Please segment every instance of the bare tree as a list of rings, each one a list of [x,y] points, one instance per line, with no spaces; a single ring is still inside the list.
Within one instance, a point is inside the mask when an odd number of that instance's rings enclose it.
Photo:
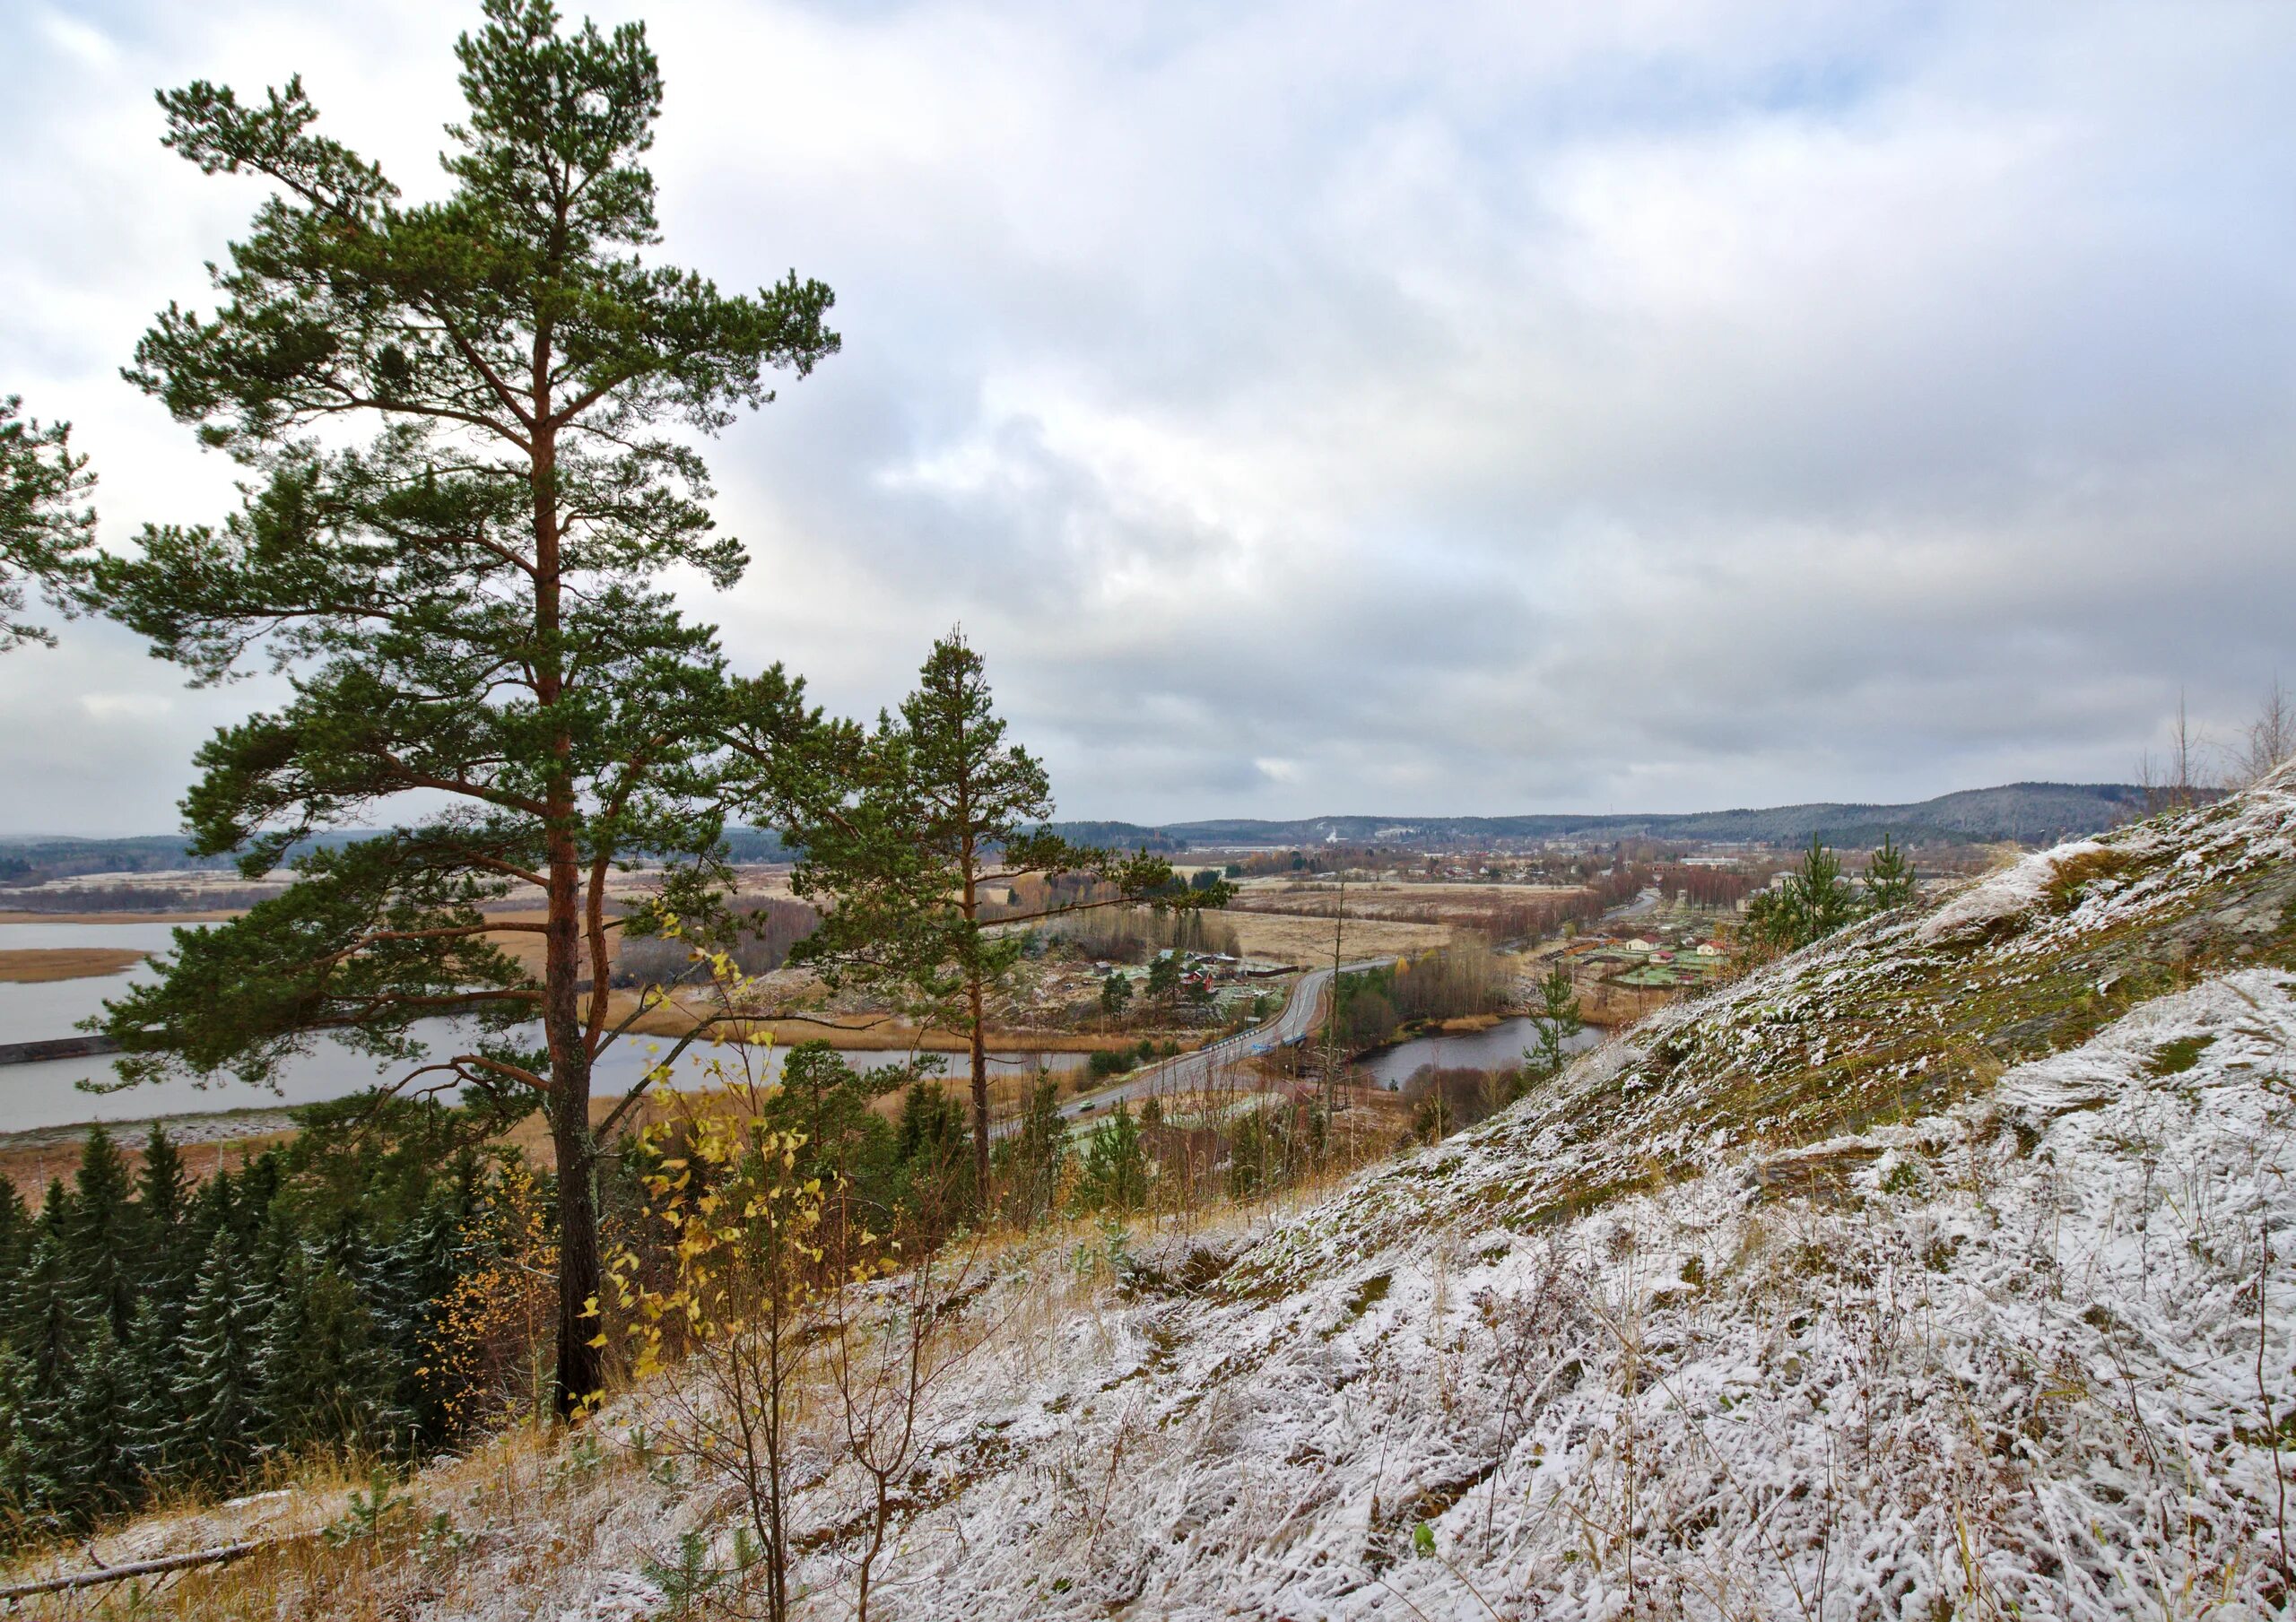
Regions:
[[[855,1622],[867,1622],[881,1560],[895,1521],[909,1508],[902,1488],[921,1463],[934,1428],[934,1393],[984,1337],[965,1332],[953,1320],[988,1278],[981,1229],[957,1246],[938,1250],[919,1246],[913,1266],[881,1285],[839,1289],[828,1299],[826,1354],[831,1394],[841,1427],[844,1454],[864,1479],[867,1497],[860,1514],[856,1551],[845,1557],[857,1579]]]
[[[2296,753],[2296,700],[2276,673],[2249,728],[2239,768],[2242,783],[2258,782]]]
[[[2179,810],[2189,809],[2197,800],[2197,758],[2208,747],[2204,736],[2194,728],[2189,720],[2186,693],[2180,688],[2170,746],[2170,793],[2172,805]]]

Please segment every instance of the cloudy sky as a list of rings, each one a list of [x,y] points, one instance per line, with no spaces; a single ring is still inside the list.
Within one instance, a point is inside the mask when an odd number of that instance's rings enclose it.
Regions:
[[[961,620],[1069,815],[1118,817],[1680,810],[1813,799],[1900,800],[2017,778],[2126,779],[2185,690],[2196,717],[2229,740],[2275,672],[2296,678],[2296,8],[2272,4],[780,4],[659,0],[646,13],[670,89],[656,159],[668,254],[738,287],[797,269],[836,288],[845,351],[713,447],[723,522],[756,559],[735,592],[691,594],[744,663],[786,660],[835,708],[867,713],[900,697],[932,636]],[[232,472],[116,376],[153,310],[209,298],[202,268],[248,219],[253,183],[205,178],[161,149],[152,89],[207,76],[250,91],[300,71],[334,133],[425,195],[456,97],[449,43],[474,4],[9,0],[0,10],[0,87],[14,134],[0,191],[0,382],[97,458],[107,537],[224,510]],[[196,741],[265,690],[187,693],[130,638],[87,623],[0,664],[0,831],[134,832],[170,828]]]

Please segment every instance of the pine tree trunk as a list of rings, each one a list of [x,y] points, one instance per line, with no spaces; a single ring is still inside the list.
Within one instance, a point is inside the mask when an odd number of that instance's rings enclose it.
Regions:
[[[595,1187],[596,1148],[589,1119],[591,1056],[577,1000],[582,967],[579,853],[575,835],[579,815],[572,790],[571,735],[561,723],[552,744],[555,766],[544,795],[547,888],[544,1022],[551,1068],[550,1111],[558,1176],[558,1287],[554,1405],[560,1418],[569,1418],[602,1386],[603,1365],[593,1323],[582,1316],[601,1284]],[[554,432],[544,425],[535,430],[533,455],[535,564],[536,695],[547,711],[566,700],[561,615]],[[549,338],[546,325],[537,336],[534,366],[534,414],[538,425],[549,423]],[[603,984],[592,986],[594,998],[607,994]]]
[[[588,1068],[586,1057],[578,1061],[582,1072],[579,1088],[561,1090],[552,1123],[558,1172],[559,1249],[555,1403],[560,1418],[570,1418],[581,1403],[603,1389],[602,1350],[590,1344],[598,1332],[597,1320],[582,1315],[602,1288],[596,1193],[596,1144],[588,1122]]]
[[[976,1201],[984,1211],[988,1206],[990,1155],[989,1134],[990,1117],[984,1027],[984,1002],[982,986],[977,971],[970,976],[969,989],[970,1039],[970,1076],[975,1129]]]

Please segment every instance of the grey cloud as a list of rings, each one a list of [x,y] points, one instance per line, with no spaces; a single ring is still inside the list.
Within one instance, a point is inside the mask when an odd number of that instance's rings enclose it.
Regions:
[[[983,649],[1018,734],[1045,752],[1069,814],[1118,817],[1696,807],[1813,798],[1911,797],[2016,776],[2122,777],[2183,688],[2222,734],[2289,655],[2296,368],[2296,139],[2285,95],[2296,19],[2271,8],[1838,6],[1748,1],[1650,8],[1383,7],[789,6],[715,1],[655,9],[671,97],[657,158],[669,252],[737,286],[796,266],[837,286],[847,351],[713,447],[723,519],[758,560],[734,594],[693,596],[744,663],[785,658],[834,707],[866,713],[900,697],[931,638],[961,619]],[[103,464],[108,521],[212,516],[229,477],[109,376],[157,305],[204,292],[197,266],[246,215],[253,191],[200,178],[157,149],[148,88],[204,73],[251,87],[303,67],[335,129],[422,186],[452,85],[445,43],[470,11],[445,4],[341,22],[260,1],[192,12],[123,2],[89,14],[112,51],[0,65],[0,84],[38,119],[39,160],[0,182],[9,217],[42,222],[0,247],[0,369],[45,414],[72,414]],[[63,786],[0,804],[0,824],[154,826],[217,699],[90,726]],[[1,759],[52,763],[63,734],[33,690],[152,695],[167,681],[119,638],[80,630],[71,652],[0,664]]]

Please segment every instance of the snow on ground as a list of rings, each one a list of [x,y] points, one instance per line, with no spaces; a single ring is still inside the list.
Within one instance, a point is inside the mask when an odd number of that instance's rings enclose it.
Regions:
[[[1483,1127],[1379,1170],[1274,1226],[1128,1240],[1070,1232],[1018,1245],[964,1319],[1000,1325],[937,1386],[871,1609],[881,1619],[1029,1618],[1552,1618],[2252,1616],[2283,1604],[2296,1375],[2296,777],[2288,773],[2217,807],[2029,858],[1949,902],[1950,928],[1909,916],[1873,922],[1650,1021]],[[736,1500],[631,1451],[639,1425],[659,1434],[660,1390],[613,1405],[603,1464],[532,1458],[455,1510],[473,1540],[437,1571],[395,1575],[404,1617],[625,1618],[664,1612],[646,1568],[698,1528],[728,1548]],[[800,1615],[851,1616],[859,1481],[831,1446],[806,1446],[796,1506]],[[428,1482],[424,1514],[474,1479],[466,1463]]]
[[[944,1401],[954,1499],[909,1530],[888,1617],[1620,1617],[1645,1609],[1697,1616],[1929,1617],[1968,1607],[2061,1617],[2251,1615],[2275,1594],[2282,1520],[2270,1436],[2296,1398],[2292,1368],[2296,976],[2254,970],[2149,1003],[2077,1050],[2008,1071],[1991,1101],[1796,1153],[1846,1169],[1829,1199],[1772,1199],[1759,1167],[1721,1167],[1535,1234],[1460,1225],[1403,1234],[1351,1269],[1239,1300],[1147,1301],[1041,1343],[980,1352]],[[832,1558],[809,1572],[837,1615]],[[2269,1245],[2271,1288],[2260,1324],[2257,1292]]]

